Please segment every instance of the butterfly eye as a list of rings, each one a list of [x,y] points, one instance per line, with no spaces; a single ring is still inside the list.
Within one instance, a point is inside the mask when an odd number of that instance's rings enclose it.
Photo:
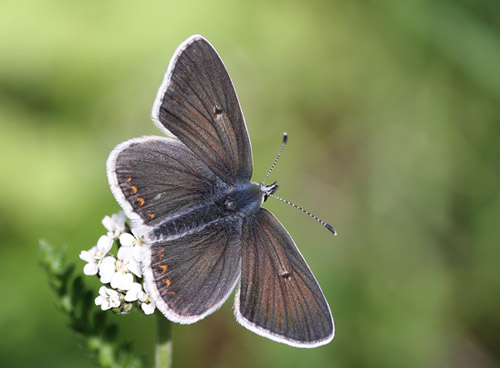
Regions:
[[[232,197],[228,196],[229,197],[226,197],[223,204],[225,209],[230,211],[234,211],[236,209],[236,205],[234,200]]]

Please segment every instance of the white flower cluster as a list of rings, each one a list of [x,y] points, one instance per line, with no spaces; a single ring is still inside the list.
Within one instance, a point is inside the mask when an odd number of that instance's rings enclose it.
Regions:
[[[100,305],[102,310],[116,309],[123,313],[130,311],[134,303],[140,306],[145,314],[152,314],[156,308],[140,282],[142,277],[140,256],[141,252],[142,241],[126,230],[126,218],[122,210],[120,213],[105,217],[102,221],[103,226],[107,229],[107,234],[100,237],[96,245],[87,251],[82,251],[79,257],[87,263],[83,270],[85,275],[98,275],[102,284],[109,284],[110,288],[103,286],[99,288],[99,295],[95,300],[96,305]],[[118,241],[119,247],[116,257],[110,252],[115,241]]]

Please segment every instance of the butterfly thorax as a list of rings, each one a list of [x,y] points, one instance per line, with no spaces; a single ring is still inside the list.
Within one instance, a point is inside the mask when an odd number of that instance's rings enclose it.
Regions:
[[[216,205],[219,211],[219,214],[223,217],[234,217],[243,218],[252,215],[257,212],[263,202],[264,193],[261,188],[260,185],[252,182],[248,182],[231,187],[221,199],[213,204]]]
[[[148,241],[153,243],[173,239],[201,231],[208,226],[215,223],[226,222],[238,226],[241,224],[242,219],[256,214],[264,200],[266,193],[261,185],[253,182],[246,182],[230,186],[226,186],[218,191],[217,195],[213,196],[214,199],[209,199],[204,203],[193,207],[188,210],[168,218],[153,229],[153,233],[148,236]]]

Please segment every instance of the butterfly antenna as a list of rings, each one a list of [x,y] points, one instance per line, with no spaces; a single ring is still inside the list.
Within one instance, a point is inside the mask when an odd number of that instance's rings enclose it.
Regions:
[[[281,147],[279,152],[272,165],[264,179],[262,183],[263,186],[264,184],[276,165],[282,153],[287,142],[287,134],[285,131],[283,134],[283,139]]]
[[[297,209],[308,215],[317,221],[325,227],[331,232],[335,235],[337,235],[337,233],[333,227],[313,214],[299,206],[289,201],[279,197],[273,194],[269,194],[269,196],[281,201],[287,204],[292,206]]]

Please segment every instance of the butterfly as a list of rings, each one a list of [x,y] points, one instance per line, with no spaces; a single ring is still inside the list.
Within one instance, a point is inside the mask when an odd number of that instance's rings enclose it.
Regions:
[[[334,324],[330,308],[316,279],[286,229],[272,213],[262,207],[263,202],[277,189],[277,183],[267,185],[251,181],[253,166],[250,139],[234,87],[223,63],[213,46],[203,36],[195,35],[188,38],[175,51],[157,95],[152,111],[152,120],[167,136],[148,136],[129,140],[118,145],[111,153],[107,162],[107,173],[112,192],[130,220],[133,232],[144,239],[143,270],[145,289],[164,316],[175,323],[188,324],[199,321],[219,308],[237,286],[234,309],[237,321],[252,332],[276,341],[298,347],[316,347],[330,342],[334,335]]]

